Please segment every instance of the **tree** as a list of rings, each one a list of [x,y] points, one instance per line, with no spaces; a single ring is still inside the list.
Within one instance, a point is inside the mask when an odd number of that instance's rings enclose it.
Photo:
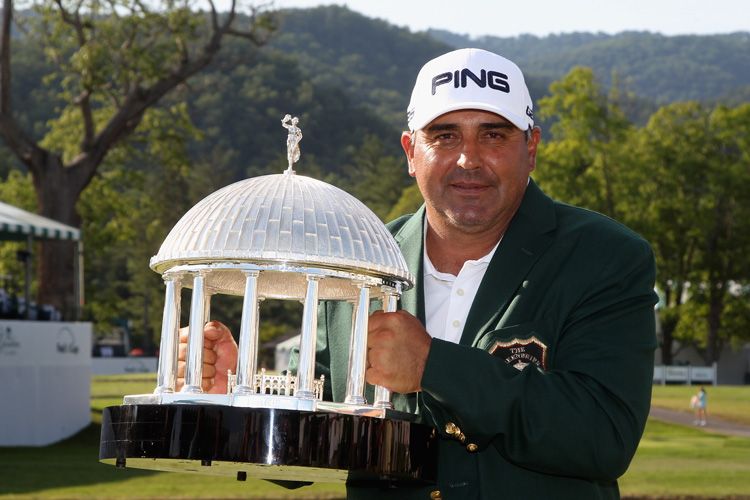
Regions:
[[[662,326],[662,362],[671,364],[675,339],[696,345],[708,363],[716,361],[724,344],[744,330],[739,325],[747,315],[748,253],[750,249],[750,127],[750,104],[734,108],[718,107],[712,110],[694,102],[667,105],[655,113],[631,144],[633,159],[628,181],[633,191],[631,212],[640,213],[629,222],[647,237],[656,253],[658,265],[657,285],[663,295],[660,317]]]
[[[389,155],[383,144],[376,136],[369,135],[364,138],[361,146],[353,151],[351,156],[353,164],[347,166],[348,181],[353,185],[347,191],[364,203],[382,220],[388,222],[387,216],[399,199],[403,190],[410,180],[405,163],[401,156],[395,156]]]
[[[96,331],[108,331],[115,322],[125,320],[132,326],[133,343],[149,352],[153,352],[153,339],[159,332],[163,288],[160,283],[160,276],[148,267],[149,260],[157,251],[165,235],[195,200],[206,193],[194,191],[207,183],[202,179],[196,179],[196,170],[188,159],[186,146],[191,140],[197,140],[200,134],[191,123],[183,104],[170,109],[150,109],[145,115],[137,137],[145,136],[142,143],[131,140],[112,149],[77,204],[83,221],[82,230],[86,236],[85,257],[86,263],[85,286],[90,298],[84,310],[86,318],[94,322]]]
[[[422,195],[416,182],[413,182],[401,192],[399,199],[385,218],[386,221],[394,220],[403,215],[416,212],[424,202]]]
[[[548,192],[561,200],[598,211],[613,217],[619,216],[617,189],[620,184],[619,179],[622,172],[621,151],[619,147],[632,130],[632,126],[623,115],[617,104],[617,89],[609,96],[603,93],[590,68],[576,67],[561,80],[550,85],[550,95],[539,101],[540,116],[545,120],[552,121],[550,141],[541,143],[540,150],[541,167],[535,176]]]
[[[11,77],[11,29],[13,22],[13,1],[4,0],[0,41],[0,134],[7,146],[32,175],[39,211],[43,215],[77,227],[82,223],[75,205],[109,152],[118,144],[131,138],[141,124],[147,111],[157,106],[163,97],[203,70],[217,57],[226,37],[241,37],[260,47],[274,30],[274,20],[262,9],[252,7],[245,23],[239,14],[234,0],[228,12],[219,14],[213,0],[208,0],[209,13],[192,12],[190,0],[164,1],[157,10],[138,0],[123,0],[118,2],[43,0],[34,6],[36,15],[28,17],[29,34],[43,46],[46,54],[56,67],[56,72],[48,77],[48,83],[61,86],[59,114],[50,122],[43,139],[35,138],[22,128],[12,106]],[[43,245],[38,265],[40,301],[53,304],[69,315],[72,309],[73,248],[64,242],[51,242]]]
[[[596,210],[616,218],[642,234],[652,243],[657,259],[657,287],[662,295],[660,311],[662,362],[671,365],[677,340],[697,346],[708,363],[716,361],[723,346],[732,338],[742,338],[747,305],[748,255],[750,251],[750,128],[750,106],[707,108],[695,102],[673,104],[659,109],[643,128],[635,129],[624,117],[618,104],[621,100],[617,92],[604,95],[589,69],[576,67],[561,81],[552,83],[550,96],[540,100],[540,115],[553,122],[551,140],[540,148],[540,170],[535,176],[548,192],[559,199]]]

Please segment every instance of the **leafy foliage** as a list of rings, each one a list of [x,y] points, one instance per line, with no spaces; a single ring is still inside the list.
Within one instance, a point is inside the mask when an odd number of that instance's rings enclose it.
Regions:
[[[639,231],[652,243],[658,263],[657,285],[662,294],[662,348],[668,365],[673,351],[673,338],[700,348],[707,362],[716,361],[723,345],[732,339],[745,338],[750,324],[745,322],[750,311],[746,298],[748,274],[750,183],[747,104],[733,108],[721,106],[709,108],[695,102],[675,103],[660,108],[643,128],[636,128],[626,120],[617,103],[615,94],[605,95],[590,69],[574,68],[567,76],[550,87],[551,94],[540,101],[542,114],[554,119],[551,140],[541,148],[542,167],[537,176],[541,185],[556,197],[614,216]]]

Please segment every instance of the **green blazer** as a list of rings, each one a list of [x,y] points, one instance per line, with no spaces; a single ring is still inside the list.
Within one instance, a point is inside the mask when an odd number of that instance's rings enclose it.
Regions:
[[[553,201],[532,181],[486,272],[472,306],[459,345],[433,338],[419,394],[393,395],[396,408],[416,413],[439,431],[438,484],[430,487],[381,489],[348,487],[349,498],[402,498],[487,499],[619,499],[617,480],[626,470],[641,438],[650,406],[655,340],[654,293],[655,268],[653,254],[647,242],[628,228],[600,214]],[[352,306],[333,302],[320,305],[317,368],[331,383],[329,396],[339,402],[345,395]],[[416,280],[416,286],[402,295],[401,307],[424,321],[423,264],[424,206],[416,214],[400,218],[389,225]]]

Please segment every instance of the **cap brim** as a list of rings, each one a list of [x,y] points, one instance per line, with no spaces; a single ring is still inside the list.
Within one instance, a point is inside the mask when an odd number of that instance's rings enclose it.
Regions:
[[[532,126],[527,117],[518,116],[517,114],[508,112],[496,106],[492,106],[485,102],[455,102],[440,108],[439,112],[426,115],[420,118],[418,123],[415,119],[409,125],[411,131],[422,129],[437,118],[447,113],[460,110],[468,110],[472,109],[486,111],[494,113],[506,119],[520,129],[525,130]]]

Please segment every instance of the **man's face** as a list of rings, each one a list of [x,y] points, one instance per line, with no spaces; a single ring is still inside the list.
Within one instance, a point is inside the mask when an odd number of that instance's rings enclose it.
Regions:
[[[526,188],[530,172],[534,170],[537,147],[540,137],[540,129],[534,128],[527,142],[525,133],[500,116],[490,112],[475,110],[460,110],[441,115],[421,130],[411,133],[405,132],[402,137],[402,145],[409,161],[409,173],[416,179],[426,204],[429,219],[433,227],[475,234],[490,231],[504,231],[520,204]]]

